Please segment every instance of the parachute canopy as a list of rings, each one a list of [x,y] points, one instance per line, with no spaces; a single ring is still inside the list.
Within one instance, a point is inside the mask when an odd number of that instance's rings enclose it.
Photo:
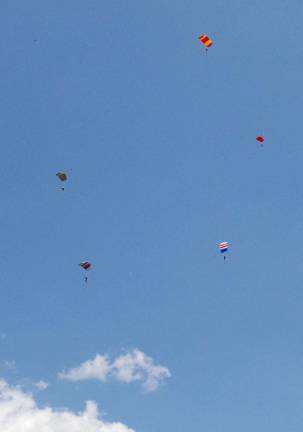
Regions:
[[[84,261],[80,263],[79,266],[80,266],[85,270],[90,270],[92,266],[92,264],[91,263],[87,261]]]
[[[63,182],[67,180],[67,174],[64,172],[59,172],[55,174],[57,175],[56,176]]]
[[[211,38],[208,35],[204,34],[199,37],[199,41],[200,39],[201,43],[203,43],[206,48],[207,49],[212,46],[213,42]]]
[[[266,140],[265,139],[263,136],[260,136],[256,137],[256,140],[261,143],[262,143]]]
[[[223,253],[227,252],[228,250],[228,246],[229,248],[228,242],[221,242],[219,245],[220,252]]]

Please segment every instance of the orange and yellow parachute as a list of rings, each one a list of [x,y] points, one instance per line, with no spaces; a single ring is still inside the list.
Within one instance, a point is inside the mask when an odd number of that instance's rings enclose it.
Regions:
[[[211,47],[213,43],[212,39],[207,35],[205,34],[199,37],[199,41],[200,39],[201,43],[203,43],[206,48],[207,49]]]

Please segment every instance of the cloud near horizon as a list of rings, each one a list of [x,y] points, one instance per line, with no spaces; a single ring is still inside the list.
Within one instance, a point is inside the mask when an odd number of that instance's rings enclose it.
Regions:
[[[99,418],[98,408],[95,402],[87,400],[84,412],[78,413],[74,413],[68,410],[56,410],[49,407],[43,408],[39,408],[35,402],[31,394],[24,392],[21,388],[9,386],[4,380],[0,380],[0,432],[7,432],[84,432],[135,432],[120,422],[108,423]]]
[[[71,369],[66,372],[64,371],[58,374],[59,379],[63,379],[71,381],[79,381],[95,379],[104,382],[111,377],[122,383],[131,383],[135,381],[141,381],[144,389],[148,392],[155,391],[163,380],[171,376],[169,369],[163,366],[154,364],[154,360],[138,349],[134,350],[118,357],[111,362],[107,355],[97,354],[94,359],[86,361],[79,366]]]

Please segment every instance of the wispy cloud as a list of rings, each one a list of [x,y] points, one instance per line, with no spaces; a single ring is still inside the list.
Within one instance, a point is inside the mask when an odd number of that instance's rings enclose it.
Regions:
[[[16,372],[17,370],[17,369],[15,361],[8,360],[4,360],[2,364],[3,364],[4,368],[10,371],[11,372]]]
[[[41,391],[46,390],[48,388],[49,384],[46,382],[42,380],[39,381],[34,384],[37,389]]]
[[[66,379],[72,381],[78,381],[94,379],[105,382],[111,370],[111,366],[106,355],[101,355],[97,354],[93,360],[89,360],[83,363],[78,367],[73,368],[66,372],[62,372],[58,375],[60,379]]]
[[[144,389],[149,392],[155,391],[163,380],[171,376],[169,369],[163,366],[155,364],[153,359],[138,349],[132,351],[118,357],[111,362],[107,355],[97,354],[94,359],[86,361],[79,366],[58,374],[58,378],[73,381],[80,381],[94,379],[104,382],[111,377],[120,382],[127,383],[131,383],[135,381],[141,381]]]
[[[60,431],[69,432],[135,432],[123,424],[118,422],[108,423],[99,418],[98,408],[95,402],[91,401],[87,401],[85,411],[80,413],[75,413],[68,410],[56,410],[50,407],[44,408],[39,408],[36,404],[32,396],[17,387],[11,387],[4,381],[0,381],[0,428],[1,432],[21,431],[32,432]]]

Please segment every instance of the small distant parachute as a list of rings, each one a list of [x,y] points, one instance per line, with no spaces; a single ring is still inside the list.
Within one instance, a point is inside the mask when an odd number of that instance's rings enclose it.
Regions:
[[[68,178],[66,173],[64,172],[59,172],[55,174],[57,175],[56,176],[63,182],[67,180],[67,178]]]
[[[88,271],[92,268],[92,264],[91,263],[87,261],[82,261],[84,262],[79,263],[79,267],[80,265],[84,270]],[[88,281],[88,277],[86,275],[84,278],[85,283],[89,282]]]
[[[266,139],[262,136],[258,136],[257,135],[256,140],[261,143],[261,146],[265,140]]]
[[[206,50],[212,46],[213,45],[213,41],[212,40],[208,35],[204,34],[199,37],[199,39],[204,45],[206,49]]]
[[[229,246],[228,242],[221,242],[219,245],[220,252],[223,253],[221,254],[225,254],[228,250]],[[226,258],[226,256],[224,255],[224,261]]]
[[[92,266],[92,264],[91,263],[87,261],[84,261],[80,263],[79,266],[80,266],[85,270],[90,270]]]
[[[57,173],[56,174],[56,175],[61,182],[63,182],[67,181],[68,178],[66,173],[64,172],[59,172]],[[64,190],[64,187],[61,187],[61,190]]]

